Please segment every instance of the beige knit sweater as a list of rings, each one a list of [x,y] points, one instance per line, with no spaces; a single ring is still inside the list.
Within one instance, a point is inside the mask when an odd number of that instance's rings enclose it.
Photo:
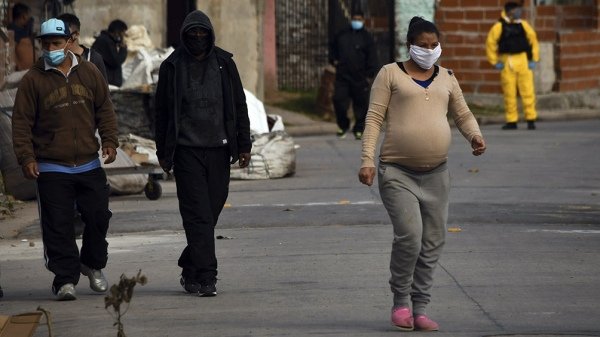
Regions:
[[[391,63],[382,67],[375,79],[371,90],[369,108],[362,140],[362,167],[375,167],[375,150],[382,126],[385,120],[385,135],[380,151],[380,160],[423,171],[434,168],[446,161],[451,140],[451,132],[447,117],[449,112],[456,125],[465,138],[470,142],[475,135],[482,135],[477,122],[465,101],[455,76],[445,68],[439,66],[439,73],[427,89],[418,84],[395,63]]]

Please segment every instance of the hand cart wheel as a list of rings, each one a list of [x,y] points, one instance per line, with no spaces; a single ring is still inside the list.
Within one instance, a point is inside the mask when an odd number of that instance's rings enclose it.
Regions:
[[[154,178],[150,175],[144,189],[145,196],[150,200],[156,200],[160,198],[162,194],[162,188],[159,182]]]

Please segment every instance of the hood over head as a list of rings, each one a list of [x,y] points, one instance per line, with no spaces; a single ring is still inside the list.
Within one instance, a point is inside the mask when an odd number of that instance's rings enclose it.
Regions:
[[[210,53],[214,49],[215,43],[215,37],[214,30],[209,18],[206,14],[199,10],[194,11],[189,13],[184,20],[180,32],[180,36],[181,42],[187,52],[193,55],[195,54],[191,51],[195,49],[190,44],[189,38],[184,34],[189,30],[193,28],[201,28],[207,30],[209,33],[208,37],[209,41],[209,46],[206,55]]]

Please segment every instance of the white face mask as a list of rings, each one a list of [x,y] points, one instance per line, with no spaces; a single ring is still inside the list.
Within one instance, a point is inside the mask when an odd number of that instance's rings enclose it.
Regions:
[[[433,49],[424,48],[413,45],[410,45],[409,54],[411,59],[415,61],[422,69],[430,69],[439,58],[441,55],[442,50],[441,48],[441,44],[439,44]]]

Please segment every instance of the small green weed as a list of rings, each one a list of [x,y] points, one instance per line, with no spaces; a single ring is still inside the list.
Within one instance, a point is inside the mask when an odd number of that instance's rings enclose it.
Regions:
[[[124,273],[121,275],[119,283],[112,285],[109,291],[110,294],[105,297],[105,309],[112,307],[115,313],[114,317],[115,321],[114,326],[117,326],[118,332],[116,337],[126,337],[122,321],[122,317],[127,311],[129,307],[129,304],[133,296],[133,290],[136,284],[146,285],[147,281],[147,277],[141,274],[141,270],[140,269],[135,277],[127,278]],[[126,303],[125,311],[121,311],[121,304]]]
[[[468,106],[475,116],[476,117],[482,117],[487,116],[485,117],[494,116],[500,116],[504,114],[504,108],[501,106],[487,106],[472,104]]]

